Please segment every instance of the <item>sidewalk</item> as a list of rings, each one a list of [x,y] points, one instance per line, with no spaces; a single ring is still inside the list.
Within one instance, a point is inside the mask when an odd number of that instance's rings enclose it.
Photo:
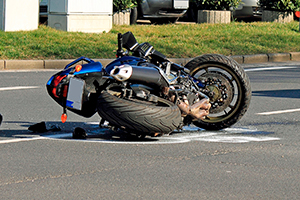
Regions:
[[[39,69],[61,69],[74,60],[75,59],[68,59],[64,60],[0,60],[0,70],[6,70]],[[277,62],[300,61],[300,52],[291,52],[289,53],[278,53],[264,54],[246,55],[242,55],[230,56],[234,59],[241,64],[253,64],[258,63]],[[170,61],[184,65],[193,58],[171,58]],[[93,60],[101,62],[104,67],[115,59],[93,59]]]

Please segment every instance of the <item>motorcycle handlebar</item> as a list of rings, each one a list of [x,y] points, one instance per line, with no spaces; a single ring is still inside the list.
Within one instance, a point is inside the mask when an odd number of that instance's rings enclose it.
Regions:
[[[118,46],[117,53],[117,57],[119,57],[123,56],[124,53],[123,48],[123,35],[120,33],[118,33]]]
[[[118,51],[122,50],[123,42],[123,38],[121,33],[118,33]]]

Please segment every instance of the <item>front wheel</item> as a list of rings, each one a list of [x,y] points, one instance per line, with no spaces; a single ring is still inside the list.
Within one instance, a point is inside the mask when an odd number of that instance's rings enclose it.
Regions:
[[[192,122],[197,126],[209,130],[220,130],[229,127],[237,122],[245,113],[250,105],[251,93],[251,88],[249,79],[242,67],[233,59],[219,54],[207,54],[194,58],[184,66],[190,70],[190,75],[199,80],[205,87],[201,90],[209,96],[211,105],[210,113],[206,119]]]

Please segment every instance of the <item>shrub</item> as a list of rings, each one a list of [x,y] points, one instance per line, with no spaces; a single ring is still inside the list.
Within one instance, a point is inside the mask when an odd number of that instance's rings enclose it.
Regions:
[[[290,12],[294,11],[299,10],[300,4],[300,0],[259,0],[259,5],[265,10],[281,11],[284,12]]]
[[[136,7],[137,7],[137,5],[142,1],[140,0],[113,0],[114,12],[121,11],[129,9]]]
[[[230,10],[232,8],[237,8],[241,0],[192,0],[192,2],[196,3],[198,8],[198,10]]]

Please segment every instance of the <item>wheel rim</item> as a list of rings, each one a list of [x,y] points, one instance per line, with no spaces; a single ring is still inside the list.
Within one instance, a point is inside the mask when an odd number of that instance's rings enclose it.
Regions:
[[[202,120],[204,122],[211,123],[215,123],[223,121],[232,117],[238,110],[241,104],[242,98],[242,90],[241,83],[238,77],[234,72],[230,70],[225,66],[217,64],[207,64],[194,68],[190,73],[190,75],[199,80],[205,83],[206,87],[206,91],[211,95],[209,95],[211,102],[212,106],[210,110],[210,113],[206,119]],[[223,94],[227,95],[226,99],[224,98]]]

